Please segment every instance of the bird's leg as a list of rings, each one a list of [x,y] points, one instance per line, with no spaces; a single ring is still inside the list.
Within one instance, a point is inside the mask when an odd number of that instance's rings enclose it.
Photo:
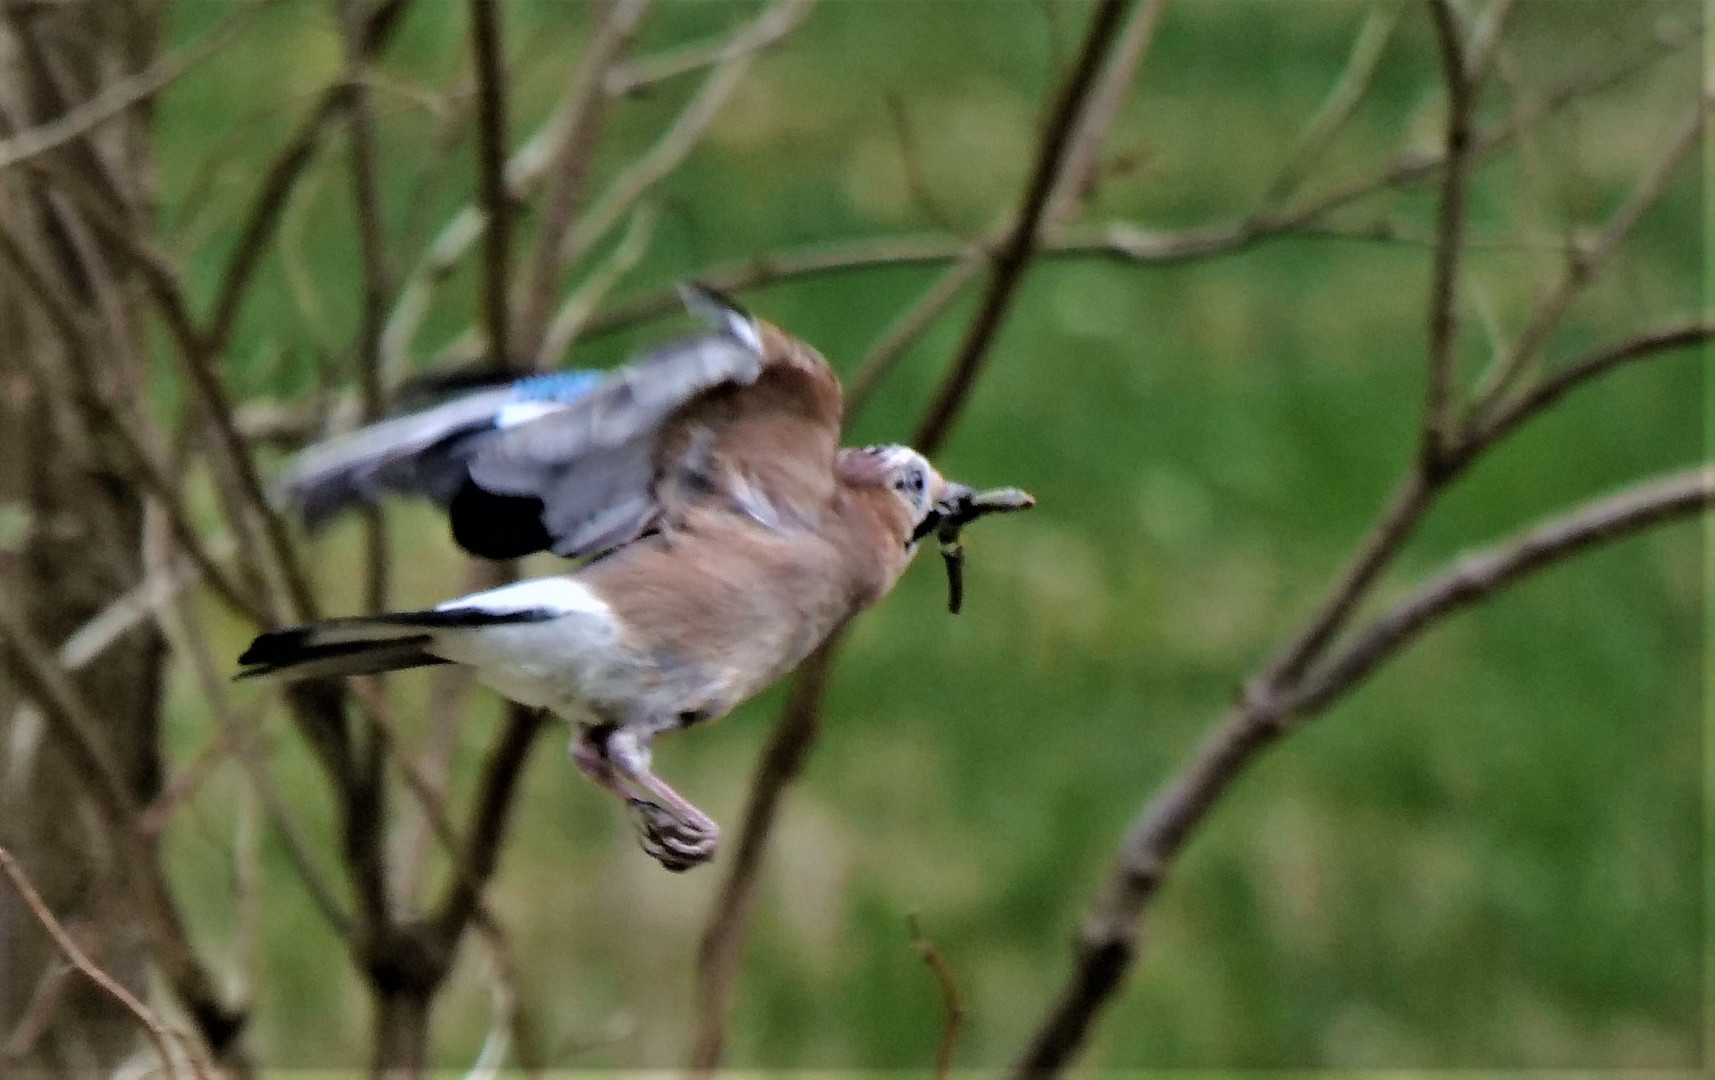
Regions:
[[[652,772],[650,768],[650,754],[644,740],[635,729],[623,727],[609,734],[601,749],[605,762],[616,776],[615,785],[635,787],[626,798],[634,813],[641,843],[646,853],[670,870],[683,871],[713,858],[720,831],[716,823]]]
[[[571,741],[569,753],[577,767],[589,778],[600,786],[628,803],[633,801],[633,794],[618,782],[605,752],[605,743],[614,730],[613,725],[601,725],[593,728],[581,728]]]

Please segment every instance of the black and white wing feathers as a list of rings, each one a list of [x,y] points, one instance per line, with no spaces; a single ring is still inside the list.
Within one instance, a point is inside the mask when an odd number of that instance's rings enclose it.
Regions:
[[[664,423],[687,403],[720,386],[753,384],[763,368],[760,330],[749,316],[710,293],[686,289],[687,307],[716,325],[717,331],[669,344],[620,369],[608,373],[578,371],[539,376],[466,394],[421,412],[381,422],[306,450],[280,483],[285,498],[312,528],[352,506],[374,503],[387,494],[420,495],[448,508],[455,539],[473,554],[501,560],[547,549],[571,558],[592,555],[630,541],[648,529],[656,513],[653,485],[656,453]]]

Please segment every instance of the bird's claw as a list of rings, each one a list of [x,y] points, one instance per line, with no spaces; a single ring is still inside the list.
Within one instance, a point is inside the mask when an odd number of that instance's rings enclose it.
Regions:
[[[705,818],[699,821],[681,817],[652,801],[636,798],[628,800],[642,850],[672,872],[683,872],[712,859],[718,843],[719,830],[715,823]]]

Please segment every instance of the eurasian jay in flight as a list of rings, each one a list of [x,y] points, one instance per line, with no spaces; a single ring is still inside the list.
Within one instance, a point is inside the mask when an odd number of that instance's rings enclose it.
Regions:
[[[787,673],[842,624],[889,592],[924,538],[941,540],[958,610],[958,530],[981,514],[1031,506],[1032,498],[1011,488],[982,493],[944,479],[921,454],[900,445],[839,448],[844,403],[838,378],[818,351],[704,289],[686,288],[685,300],[714,330],[662,348],[612,373],[571,371],[470,390],[423,412],[390,419],[306,450],[282,481],[282,491],[310,526],[392,492],[425,496],[447,508],[456,542],[481,558],[510,559],[545,550],[586,562],[572,574],[524,581],[448,601],[428,610],[329,619],[262,634],[241,657],[242,677],[325,678],[450,663],[470,665],[479,679],[516,702],[553,711],[577,727],[570,753],[581,770],[630,806],[644,850],[670,870],[685,870],[714,856],[719,830],[714,822],[650,771],[651,738],[722,716]]]

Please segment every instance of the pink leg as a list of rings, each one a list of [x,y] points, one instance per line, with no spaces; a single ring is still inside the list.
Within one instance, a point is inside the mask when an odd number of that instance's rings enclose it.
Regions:
[[[649,769],[649,751],[635,733],[622,727],[593,737],[586,729],[571,742],[570,754],[578,768],[596,783],[626,802],[632,811],[641,844],[645,852],[671,870],[684,871],[713,857],[719,833],[718,825]]]
[[[650,770],[648,750],[634,732],[622,728],[607,739],[605,759],[616,774],[639,791],[627,800],[633,810],[641,844],[646,852],[671,871],[682,871],[710,860],[715,852],[719,835],[719,826]]]

